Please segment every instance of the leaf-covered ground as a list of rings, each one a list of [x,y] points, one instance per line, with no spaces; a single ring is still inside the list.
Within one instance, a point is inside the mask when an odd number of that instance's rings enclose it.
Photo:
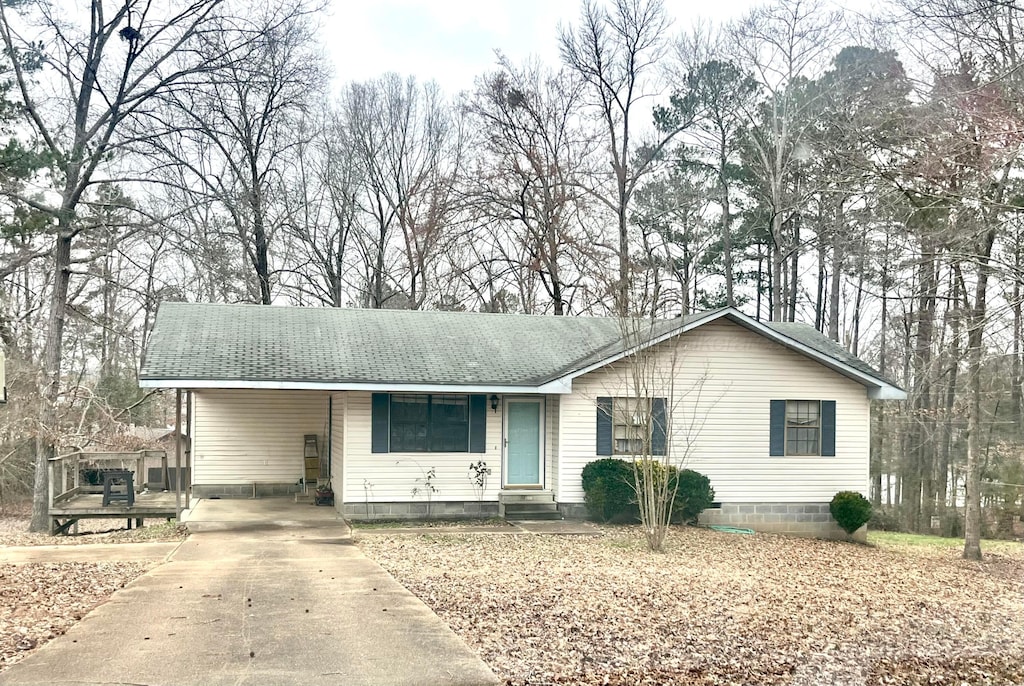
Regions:
[[[127,529],[127,520],[117,519],[88,519],[79,521],[79,534],[52,536],[47,533],[32,533],[28,531],[30,519],[27,515],[17,514],[4,516],[0,515],[0,545],[18,546],[65,545],[83,545],[99,543],[128,543],[183,540],[187,535],[187,531],[183,525],[158,519],[147,520],[148,524],[141,528]]]
[[[119,561],[98,563],[72,562],[12,564],[0,563],[0,672],[26,656],[49,640],[64,633],[92,609],[104,601],[114,592],[145,572],[149,564]],[[188,533],[175,523],[152,520],[153,526],[127,530],[125,520],[97,519],[81,521],[78,535],[52,537],[46,533],[28,533],[29,518],[26,510],[0,515],[0,546],[83,545],[98,543],[131,543],[143,541],[170,541],[183,539]]]
[[[113,593],[145,572],[149,565],[134,562],[72,563],[56,563],[0,564],[0,672],[24,657],[47,641],[61,635],[93,608],[105,600]]]
[[[646,553],[636,529],[607,529],[600,537],[421,535],[368,536],[358,540],[363,549],[448,622],[508,684],[1024,684],[1024,546],[1002,546],[981,564],[962,561],[958,549],[908,546],[885,548],[765,535],[743,536],[698,529],[675,530],[665,554]]]

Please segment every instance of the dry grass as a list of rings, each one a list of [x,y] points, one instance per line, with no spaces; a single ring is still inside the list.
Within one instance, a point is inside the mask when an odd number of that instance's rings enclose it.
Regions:
[[[699,529],[674,530],[667,554],[648,554],[636,529],[606,529],[603,537],[412,535],[376,536],[359,541],[363,549],[444,618],[508,684],[578,683],[595,684],[810,684],[833,683],[884,684],[1014,684],[1024,682],[1024,624],[1021,599],[1024,592],[1024,546],[1002,548],[980,564],[963,561],[955,548],[874,547],[764,535],[740,536]]]

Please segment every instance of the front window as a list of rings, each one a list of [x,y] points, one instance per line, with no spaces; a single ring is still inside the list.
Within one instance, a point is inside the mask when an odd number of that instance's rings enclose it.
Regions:
[[[469,452],[469,397],[464,395],[397,394],[390,394],[390,451],[395,452]]]
[[[821,454],[820,442],[821,434],[821,424],[820,401],[791,400],[786,402],[786,454],[797,456],[816,456]]]
[[[646,398],[615,398],[612,403],[613,431],[613,454],[632,455],[638,455],[649,454],[651,447],[651,400]]]

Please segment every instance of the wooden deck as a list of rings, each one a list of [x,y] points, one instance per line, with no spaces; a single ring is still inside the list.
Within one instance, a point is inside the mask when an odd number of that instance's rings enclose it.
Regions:
[[[142,451],[134,453],[96,453],[80,452],[54,457],[49,460],[50,489],[48,506],[51,534],[65,533],[80,519],[113,518],[133,520],[140,526],[146,518],[173,518],[177,516],[179,501],[182,508],[188,507],[188,496],[186,492],[177,493],[173,490],[147,490],[139,479],[144,478],[146,458],[160,457],[167,475],[167,460],[164,451]],[[97,486],[84,483],[83,468],[94,471],[119,470],[136,475],[133,481],[134,503],[129,507],[123,502],[115,502],[104,506],[102,493],[96,492]]]
[[[51,506],[49,515],[59,517],[98,518],[112,517],[121,518],[137,518],[176,517],[177,509],[175,492],[143,492],[135,494],[135,501],[133,507],[127,507],[122,503],[116,503],[105,506],[102,505],[102,494],[76,494]]]

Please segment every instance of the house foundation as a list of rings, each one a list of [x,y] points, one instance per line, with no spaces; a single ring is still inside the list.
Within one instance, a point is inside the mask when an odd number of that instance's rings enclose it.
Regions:
[[[449,519],[473,519],[498,517],[499,504],[495,502],[463,501],[437,501],[429,503],[420,502],[345,502],[342,507],[342,514],[347,520],[364,521],[378,519],[397,519],[420,520],[428,518]]]
[[[828,503],[723,503],[720,508],[705,510],[699,517],[699,524],[706,526],[720,525],[752,529],[759,532],[776,533],[825,539],[866,541],[866,527],[862,527],[851,536],[839,527],[831,515]]]

